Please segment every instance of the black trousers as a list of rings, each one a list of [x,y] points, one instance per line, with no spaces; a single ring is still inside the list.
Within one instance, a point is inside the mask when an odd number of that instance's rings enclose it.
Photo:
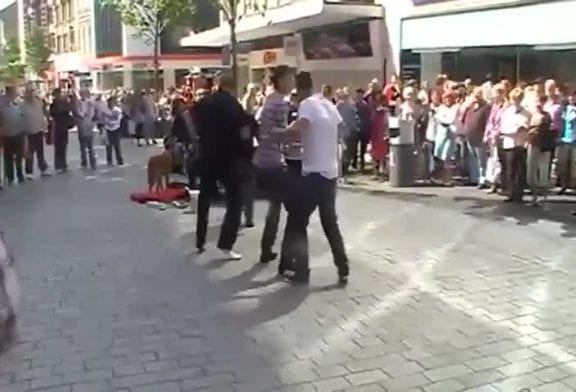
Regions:
[[[302,171],[302,161],[299,159],[285,159],[289,174],[292,175],[300,176]]]
[[[352,155],[351,164],[354,168],[358,168],[363,171],[365,167],[365,157],[367,152],[367,148],[370,140],[370,135],[366,135],[359,133],[355,145],[351,147],[350,155]],[[360,162],[360,166],[358,166],[358,159]],[[359,149],[359,154],[357,153]]]
[[[280,218],[283,204],[288,186],[288,172],[286,168],[279,168],[265,169],[259,168],[257,171],[257,180],[258,188],[263,191],[268,202],[268,207],[261,242],[261,252],[264,254],[270,254],[275,244],[279,228]]]
[[[48,168],[45,158],[44,151],[44,135],[41,131],[37,133],[28,135],[28,155],[26,156],[25,171],[27,174],[32,175],[33,174],[34,162],[35,158],[36,158],[39,171],[42,173],[46,172]]]
[[[502,176],[504,179],[505,189],[504,189],[509,199],[518,202],[522,201],[525,187],[526,187],[526,162],[527,156],[526,149],[522,147],[515,147],[515,148],[503,150],[502,169]]]
[[[347,276],[349,272],[349,264],[342,236],[339,228],[336,207],[337,179],[328,179],[319,174],[310,174],[297,178],[291,186],[291,191],[286,203],[288,214],[287,223],[283,247],[282,259],[294,263],[294,270],[298,279],[306,279],[309,275],[309,262],[307,229],[311,215],[318,208],[322,227],[328,240],[336,267],[340,276]]]
[[[116,160],[117,165],[123,165],[124,163],[121,146],[121,133],[120,129],[112,131],[107,131],[108,144],[106,146],[106,157],[108,166],[113,164],[113,153],[114,153]]]
[[[241,219],[242,208],[241,185],[239,169],[237,164],[232,162],[224,164],[212,161],[208,162],[204,161],[200,163],[200,190],[198,204],[198,212],[196,232],[196,245],[198,249],[203,249],[205,245],[206,241],[211,200],[214,196],[214,189],[216,188],[219,181],[225,189],[226,205],[226,211],[218,242],[218,248],[226,250],[231,250],[236,242]]]
[[[360,142],[360,134],[357,132],[352,132],[344,138],[345,146],[345,150],[342,157],[342,174],[345,175],[349,174],[350,164],[357,168],[358,152],[358,145]],[[365,150],[361,157],[361,166],[363,166],[363,155],[365,154]]]
[[[54,126],[55,127],[54,132],[54,170],[67,170],[67,158],[68,136],[68,126],[65,124],[61,124],[55,123]]]
[[[9,184],[13,183],[15,178],[14,171],[16,171],[16,175],[19,181],[24,181],[23,162],[24,158],[25,134],[21,134],[16,136],[5,137],[3,138],[4,156],[4,174],[6,179]]]

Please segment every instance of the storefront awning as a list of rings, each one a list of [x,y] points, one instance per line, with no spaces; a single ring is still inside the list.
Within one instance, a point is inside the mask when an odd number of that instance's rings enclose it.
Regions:
[[[576,29],[571,28],[576,10],[576,1],[571,0],[524,5],[517,5],[513,7],[474,11],[423,17],[412,17],[404,19],[402,23],[402,49],[422,50],[440,48],[456,48],[494,46],[524,46],[570,44],[576,43]],[[549,22],[542,24],[542,17]]]
[[[303,30],[325,25],[344,23],[359,19],[367,19],[382,18],[382,7],[378,5],[327,3],[322,0],[302,0],[283,6],[270,9],[261,14],[245,17],[240,20],[236,29],[239,42],[259,39],[271,36],[288,35]],[[181,40],[181,46],[201,46],[208,47],[212,46],[219,47],[229,44],[230,40],[230,32],[227,24],[220,25],[220,27],[197,34],[193,34]]]

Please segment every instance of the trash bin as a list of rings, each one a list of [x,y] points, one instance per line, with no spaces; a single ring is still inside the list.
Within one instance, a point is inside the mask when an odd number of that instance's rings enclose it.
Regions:
[[[390,137],[389,142],[390,146],[389,159],[389,178],[390,186],[395,187],[408,187],[413,186],[415,175],[414,135],[414,125],[412,120],[400,120],[397,118],[390,118]]]

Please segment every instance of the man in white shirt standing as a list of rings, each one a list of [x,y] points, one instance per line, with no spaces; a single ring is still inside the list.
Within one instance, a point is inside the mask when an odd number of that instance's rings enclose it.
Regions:
[[[107,134],[108,142],[106,146],[106,157],[108,166],[113,166],[113,153],[115,154],[116,162],[119,166],[124,165],[124,160],[122,155],[121,142],[121,125],[123,113],[117,102],[117,98],[113,96],[108,99],[106,108],[103,112],[104,124],[104,130]]]
[[[337,220],[336,207],[336,195],[339,164],[338,159],[338,131],[344,122],[333,103],[321,95],[312,95],[313,85],[309,72],[301,72],[296,77],[296,85],[301,101],[298,112],[298,120],[289,127],[289,132],[297,140],[301,140],[303,149],[302,162],[302,175],[293,186],[293,194],[289,196],[287,201],[288,217],[283,249],[285,249],[284,260],[294,261],[294,276],[289,278],[295,283],[308,283],[310,274],[309,263],[307,229],[310,217],[318,207],[321,223],[330,245],[335,264],[338,270],[339,283],[343,285],[348,282],[349,267],[347,254]]]
[[[81,156],[81,165],[83,169],[87,168],[89,162],[91,170],[96,170],[96,159],[94,149],[94,130],[95,124],[94,120],[96,116],[96,106],[91,97],[90,91],[86,89],[82,89],[80,92],[80,99],[77,103],[77,125],[80,148]]]
[[[47,131],[48,123],[43,101],[36,95],[36,91],[32,86],[28,86],[25,91],[24,98],[21,106],[22,108],[25,132],[27,136],[28,147],[25,166],[25,171],[28,176],[32,176],[35,156],[36,156],[38,168],[42,176],[47,176],[48,165],[46,162],[44,152],[44,136]]]
[[[527,154],[526,149],[531,113],[522,106],[522,102],[524,97],[521,89],[517,88],[510,93],[510,105],[502,112],[501,117],[500,134],[502,141],[503,157],[502,166],[502,174],[504,182],[504,187],[507,197],[506,202],[510,202],[521,203],[526,183],[526,174]]]

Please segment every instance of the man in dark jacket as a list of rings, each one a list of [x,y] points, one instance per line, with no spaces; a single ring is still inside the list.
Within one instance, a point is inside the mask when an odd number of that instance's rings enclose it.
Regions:
[[[52,122],[52,127],[51,131],[53,136],[55,164],[54,165],[54,169],[59,172],[66,172],[68,168],[67,163],[67,153],[69,128],[73,125],[74,119],[72,111],[73,109],[68,97],[62,95],[60,87],[53,90],[53,97],[54,99],[49,109]]]
[[[220,182],[225,189],[226,197],[226,211],[217,246],[219,254],[218,259],[235,260],[240,259],[241,255],[232,251],[237,235],[240,224],[242,207],[241,186],[239,163],[246,158],[246,149],[247,141],[251,135],[247,126],[247,117],[241,105],[231,92],[234,88],[234,83],[229,75],[225,74],[220,77],[219,87],[214,93],[202,99],[196,106],[194,112],[194,118],[199,138],[200,193],[198,203],[197,236],[196,245],[199,252],[203,252],[205,248],[210,203],[216,183]]]
[[[367,147],[370,141],[372,128],[370,108],[364,99],[365,91],[361,88],[356,90],[355,104],[358,128],[358,141],[360,149],[360,165],[358,168],[358,146],[355,146],[353,158],[352,159],[352,165],[355,169],[359,169],[363,172],[365,168],[365,156],[367,151]]]
[[[482,188],[486,185],[487,151],[487,146],[483,143],[484,135],[489,115],[492,107],[485,101],[481,88],[476,88],[472,95],[472,102],[466,109],[463,116],[463,131],[466,139],[467,155],[467,163],[470,183],[476,185]]]

